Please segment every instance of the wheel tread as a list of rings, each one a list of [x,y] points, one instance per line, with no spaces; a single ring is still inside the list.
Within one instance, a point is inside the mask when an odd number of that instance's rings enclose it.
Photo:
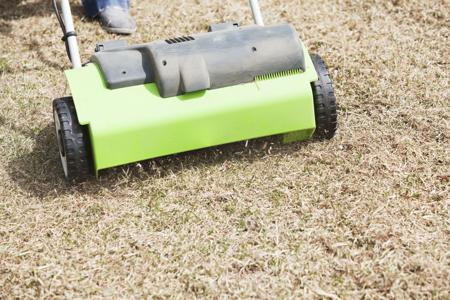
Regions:
[[[330,75],[323,60],[319,55],[313,54],[311,58],[319,77],[317,81],[311,84],[313,92],[316,123],[316,130],[315,135],[319,138],[331,139],[334,136],[337,129],[337,121],[336,100]]]
[[[89,137],[88,132],[86,127],[79,124],[73,100],[71,97],[63,97],[65,98],[54,99],[53,106],[55,116],[59,118],[61,128],[62,142],[64,147],[67,163],[68,172],[66,178],[70,180],[74,180],[78,181],[85,180],[92,175],[92,163]]]

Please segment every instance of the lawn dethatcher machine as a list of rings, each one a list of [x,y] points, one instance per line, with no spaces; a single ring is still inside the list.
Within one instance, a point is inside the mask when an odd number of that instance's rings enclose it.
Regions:
[[[69,0],[51,0],[63,32],[67,52],[73,67],[65,72],[72,96],[53,100],[53,111],[60,156],[65,177],[70,180],[84,180],[101,170],[125,164],[217,145],[274,135],[280,135],[285,143],[305,140],[314,136],[319,138],[330,139],[335,135],[337,123],[336,102],[329,73],[322,59],[317,55],[310,55],[301,41],[295,29],[289,24],[264,26],[258,1],[249,1],[256,24],[244,27],[234,22],[211,25],[207,32],[130,46],[124,41],[108,41],[97,44],[95,51],[86,65],[81,63],[70,7]]]

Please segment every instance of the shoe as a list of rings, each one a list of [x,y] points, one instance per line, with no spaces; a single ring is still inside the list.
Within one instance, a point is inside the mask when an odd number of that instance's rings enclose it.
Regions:
[[[119,34],[131,34],[135,32],[137,28],[136,27],[136,23],[127,10],[124,10],[123,8],[115,6],[110,6],[101,11],[98,16],[99,16],[102,26],[107,32]]]

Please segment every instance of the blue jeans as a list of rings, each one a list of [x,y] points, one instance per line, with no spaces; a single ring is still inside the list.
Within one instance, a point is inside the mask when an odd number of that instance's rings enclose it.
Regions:
[[[107,7],[112,6],[117,6],[123,8],[124,10],[128,10],[129,8],[129,0],[81,0],[87,15],[91,17],[94,17],[100,12]]]

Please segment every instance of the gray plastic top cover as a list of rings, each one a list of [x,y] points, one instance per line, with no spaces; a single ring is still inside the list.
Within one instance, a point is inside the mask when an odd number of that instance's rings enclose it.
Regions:
[[[148,83],[155,82],[162,97],[171,97],[190,92],[219,88],[251,82],[258,76],[295,69],[305,70],[305,60],[301,43],[295,30],[289,23],[280,25],[266,26],[227,27],[227,29],[132,46],[125,46],[119,43],[117,48],[111,46],[94,54],[91,58],[91,62],[96,63],[102,72],[108,88],[113,89]]]

